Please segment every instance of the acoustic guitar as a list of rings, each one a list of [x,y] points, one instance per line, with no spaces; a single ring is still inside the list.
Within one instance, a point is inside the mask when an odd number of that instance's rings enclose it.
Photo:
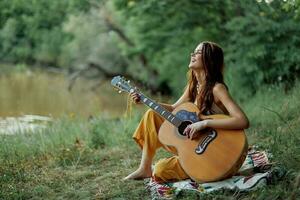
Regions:
[[[195,181],[200,183],[218,181],[233,176],[239,169],[243,163],[246,157],[248,148],[247,138],[243,130],[208,129],[202,130],[198,137],[192,140],[188,139],[183,130],[189,125],[198,121],[208,119],[223,119],[231,117],[229,116],[221,114],[211,115],[201,115],[197,106],[192,103],[184,103],[175,108],[172,113],[139,91],[137,88],[130,85],[130,81],[125,80],[123,77],[117,76],[112,79],[111,84],[121,92],[135,92],[139,94],[141,102],[143,103],[152,109],[165,119],[159,130],[159,139],[161,143],[168,146],[172,146],[176,148],[180,163],[184,171]]]

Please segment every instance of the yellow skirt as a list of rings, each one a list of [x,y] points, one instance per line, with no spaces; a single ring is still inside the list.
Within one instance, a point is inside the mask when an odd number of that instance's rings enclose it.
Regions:
[[[189,176],[185,173],[180,164],[178,159],[177,152],[175,148],[164,145],[159,141],[158,136],[158,132],[161,125],[164,121],[164,118],[150,109],[144,114],[144,115],[137,128],[133,135],[134,140],[137,142],[141,149],[146,148],[149,155],[154,155],[157,149],[161,147],[174,154],[172,157],[159,160],[154,167],[153,176],[156,181],[161,182],[166,182],[182,180],[189,178]]]

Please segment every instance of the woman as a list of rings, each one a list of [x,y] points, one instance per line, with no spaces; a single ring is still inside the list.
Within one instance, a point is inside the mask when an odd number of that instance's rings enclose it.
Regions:
[[[241,109],[234,101],[231,97],[223,80],[224,57],[222,49],[216,44],[212,42],[203,42],[198,45],[193,53],[191,53],[191,58],[189,66],[189,79],[183,95],[179,98],[177,102],[172,105],[162,104],[167,110],[171,111],[179,105],[186,102],[192,102],[196,104],[202,114],[226,114],[231,116],[231,118],[199,121],[188,126],[184,131],[190,139],[194,139],[201,132],[199,131],[206,128],[235,129],[245,129],[249,127],[249,121],[245,114]],[[161,116],[149,109],[143,117],[133,136],[135,140],[142,149],[142,156],[139,168],[135,171],[127,176],[124,180],[131,179],[141,179],[153,176],[155,180],[163,182],[183,180],[189,178],[180,165],[175,148],[166,146],[160,143],[157,136],[160,126],[164,120]],[[155,165],[153,173],[151,169],[152,161],[156,151],[160,146],[176,155],[161,160]],[[136,104],[141,103],[137,93],[131,93],[131,97]]]

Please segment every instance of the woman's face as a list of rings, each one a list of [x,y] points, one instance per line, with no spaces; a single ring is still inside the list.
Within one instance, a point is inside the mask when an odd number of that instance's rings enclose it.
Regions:
[[[189,67],[190,68],[194,70],[201,70],[203,68],[202,55],[202,43],[200,43],[196,48],[192,54],[191,52],[191,58],[190,62]]]

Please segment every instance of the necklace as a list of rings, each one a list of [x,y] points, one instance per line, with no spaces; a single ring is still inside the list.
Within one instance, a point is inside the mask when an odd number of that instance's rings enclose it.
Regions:
[[[199,81],[196,86],[197,92],[198,95],[200,92],[200,86]]]

